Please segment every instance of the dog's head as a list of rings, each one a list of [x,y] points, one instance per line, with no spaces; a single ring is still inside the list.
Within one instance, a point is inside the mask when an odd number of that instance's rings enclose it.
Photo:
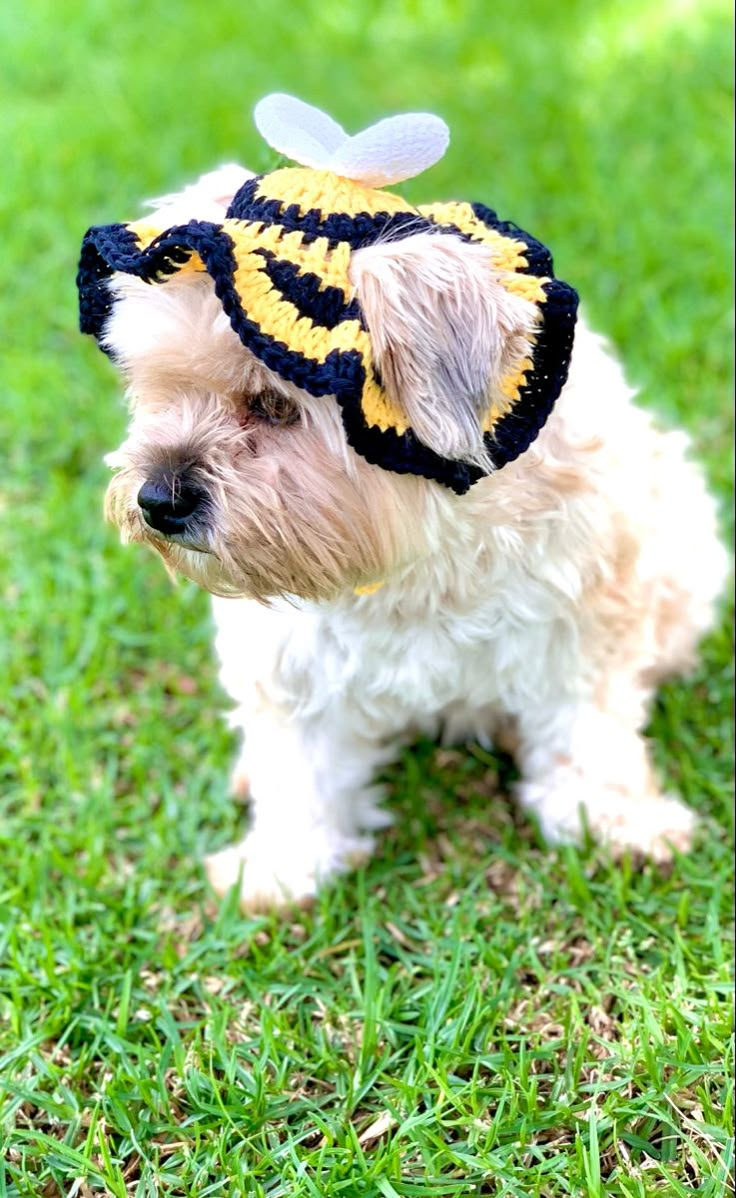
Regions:
[[[304,261],[291,277],[266,244],[255,264],[267,289],[296,287],[290,298],[312,312],[318,296],[321,320],[332,336],[330,353],[310,346],[311,322],[292,324],[285,343],[248,319],[209,258],[217,253],[201,235],[234,214],[233,196],[253,195],[248,172],[227,166],[161,203],[149,221],[151,230],[179,229],[180,244],[146,270],[116,269],[114,256],[104,264],[100,238],[91,249],[80,290],[105,295],[95,332],[126,378],[131,414],[128,437],[108,459],[114,470],[106,507],[127,540],[148,542],[170,566],[215,593],[323,598],[374,582],[428,551],[436,534],[438,505],[460,503],[466,488],[522,452],[538,432],[564,381],[574,321],[574,301],[564,310],[565,345],[552,345],[557,281],[510,261],[508,241],[528,251],[521,232],[462,204],[415,212],[409,223],[350,247],[342,290],[331,287],[340,246],[303,239],[312,262],[321,263],[325,277],[317,278]],[[231,264],[234,287],[254,286],[242,259]],[[461,207],[488,237],[462,231]],[[298,370],[301,359],[325,363],[319,375]],[[199,269],[178,269],[187,256],[197,255]],[[157,245],[162,239],[136,233],[140,244]],[[329,314],[334,290],[344,308]],[[540,296],[546,301],[548,326],[540,318]],[[352,329],[352,342],[341,341],[341,327]],[[249,221],[259,237],[267,226]],[[300,354],[287,342],[298,334]],[[278,303],[267,310],[280,320]]]

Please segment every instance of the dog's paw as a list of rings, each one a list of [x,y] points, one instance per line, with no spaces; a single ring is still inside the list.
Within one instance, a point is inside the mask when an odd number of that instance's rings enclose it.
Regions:
[[[609,846],[615,857],[627,852],[649,859],[658,864],[667,864],[671,862],[675,853],[685,853],[691,848],[697,820],[694,812],[677,799],[664,796],[656,796],[632,801],[630,808],[612,812],[599,818],[591,830],[595,837]]]
[[[280,860],[277,866],[246,840],[242,844],[229,847],[205,857],[205,867],[210,884],[218,896],[222,897],[238,885],[241,910],[249,913],[264,912],[308,905],[316,896],[317,882],[315,871],[307,868],[301,862]]]
[[[636,857],[649,859],[658,864],[667,864],[672,861],[674,853],[686,853],[691,847],[697,822],[696,814],[677,798],[649,793],[642,796],[628,794],[618,785],[608,786],[578,778],[566,784],[550,789],[539,783],[522,783],[518,789],[521,804],[537,815],[545,838],[551,844],[580,843],[585,826],[596,841],[606,845],[615,857],[628,852]]]

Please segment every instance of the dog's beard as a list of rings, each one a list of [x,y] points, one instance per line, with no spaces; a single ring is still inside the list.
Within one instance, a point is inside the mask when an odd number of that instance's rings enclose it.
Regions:
[[[157,460],[149,440],[119,451],[110,462],[118,471],[107,490],[106,515],[119,527],[124,543],[145,543],[157,552],[170,573],[185,576],[215,595],[251,597],[266,601],[281,595],[294,595],[307,599],[329,599],[357,586],[378,580],[416,556],[423,479],[399,479],[360,463],[355,477],[347,477],[333,454],[319,440],[305,447],[309,437],[300,429],[301,447],[294,447],[294,460],[237,455],[226,457],[223,449],[206,459],[198,457],[197,480],[208,491],[207,517],[184,537],[166,537],[147,526],[136,498],[149,470],[143,462]]]

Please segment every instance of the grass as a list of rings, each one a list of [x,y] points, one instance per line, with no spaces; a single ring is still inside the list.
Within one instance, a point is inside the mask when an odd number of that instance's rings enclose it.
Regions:
[[[417,107],[440,111],[453,127],[453,149],[431,174],[406,186],[414,198],[466,197],[484,200],[554,245],[559,273],[579,285],[591,319],[614,339],[647,404],[688,428],[714,485],[725,497],[731,477],[729,395],[729,16],[725,4],[639,0],[420,2],[250,4],[27,0],[0,13],[2,152],[2,524],[0,924],[0,1198],[53,1195],[433,1198],[446,1195],[716,1198],[728,1191],[731,1161],[731,889],[730,624],[709,638],[697,677],[664,690],[651,729],[664,778],[703,816],[697,847],[668,874],[613,864],[597,849],[548,853],[503,796],[509,764],[472,746],[455,752],[419,744],[391,774],[398,822],[367,869],[336,884],[299,920],[244,919],[231,902],[217,907],[207,890],[200,859],[242,829],[245,814],[226,794],[232,740],[218,716],[227,705],[214,680],[206,597],[184,584],[174,591],[153,558],[120,548],[101,518],[105,451],[117,445],[125,422],[112,373],[100,354],[77,336],[73,281],[79,240],[86,224],[134,216],[140,196],[160,193],[227,158],[268,165],[247,113],[268,90],[295,90],[356,128],[387,112]]]

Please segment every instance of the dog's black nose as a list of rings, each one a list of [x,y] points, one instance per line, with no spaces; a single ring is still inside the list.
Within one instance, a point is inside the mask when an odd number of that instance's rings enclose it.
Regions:
[[[186,473],[164,470],[147,480],[138,491],[137,501],[147,525],[166,535],[183,534],[195,515],[201,512],[206,495],[202,488],[192,481]]]

